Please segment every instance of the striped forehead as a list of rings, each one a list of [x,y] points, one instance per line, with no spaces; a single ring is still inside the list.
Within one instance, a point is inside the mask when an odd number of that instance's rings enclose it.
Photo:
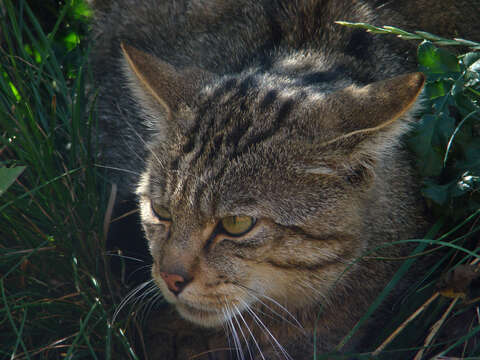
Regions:
[[[287,123],[292,113],[305,96],[304,92],[294,89],[273,87],[263,78],[259,78],[252,74],[241,79],[235,78],[227,79],[205,93],[204,101],[198,107],[194,126],[182,143],[173,145],[177,150],[176,155],[170,159],[169,174],[165,190],[169,201],[183,204],[207,213],[212,213],[215,191],[229,166],[241,166],[243,157],[276,137],[282,136],[282,129]]]

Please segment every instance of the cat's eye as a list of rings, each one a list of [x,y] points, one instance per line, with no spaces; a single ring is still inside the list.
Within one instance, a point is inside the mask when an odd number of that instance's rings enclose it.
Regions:
[[[157,217],[161,220],[166,221],[171,221],[171,215],[169,211],[165,207],[158,204],[155,204],[152,200],[151,205],[152,210]]]
[[[254,218],[247,216],[229,216],[221,219],[221,225],[224,231],[227,235],[236,236],[240,236],[245,234],[251,230],[254,226],[256,222]]]

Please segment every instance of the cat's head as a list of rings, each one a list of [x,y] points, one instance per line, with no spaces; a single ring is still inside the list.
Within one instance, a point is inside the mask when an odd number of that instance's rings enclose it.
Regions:
[[[329,289],[349,265],[364,252],[369,245],[364,235],[363,208],[375,178],[375,166],[391,152],[405,128],[406,120],[398,121],[413,104],[423,85],[423,74],[411,74],[361,87],[351,86],[335,92],[321,94],[312,87],[298,86],[286,79],[252,70],[243,74],[220,77],[195,68],[179,69],[131,47],[123,46],[126,73],[135,96],[156,133],[149,145],[150,154],[138,188],[142,221],[154,262],[152,276],[167,301],[174,304],[182,316],[203,326],[216,326],[234,314],[259,303],[274,301],[292,310],[330,301]]]

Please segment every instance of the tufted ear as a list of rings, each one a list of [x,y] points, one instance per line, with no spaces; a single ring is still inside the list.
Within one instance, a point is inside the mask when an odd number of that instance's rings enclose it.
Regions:
[[[192,100],[201,88],[202,84],[211,78],[212,74],[198,68],[191,67],[179,70],[170,64],[142,51],[128,45],[122,43],[121,47],[125,62],[125,73],[129,80],[131,90],[141,106],[143,106],[148,114],[154,113],[160,111],[169,119],[177,113],[188,109]]]
[[[391,79],[380,81],[361,87],[351,86],[336,92],[327,97],[322,105],[323,112],[329,118],[333,133],[337,132],[338,136],[328,140],[325,145],[337,142],[348,142],[353,143],[360,142],[365,139],[381,136],[394,137],[401,135],[397,132],[402,132],[402,124],[396,121],[408,112],[415,102],[423,87],[426,77],[421,73],[412,73],[395,77]]]

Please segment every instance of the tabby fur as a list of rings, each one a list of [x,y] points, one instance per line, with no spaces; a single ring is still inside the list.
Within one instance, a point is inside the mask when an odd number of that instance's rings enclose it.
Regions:
[[[415,174],[401,140],[413,119],[425,77],[415,71],[414,45],[391,37],[379,36],[334,24],[337,20],[399,26],[408,30],[420,29],[451,36],[478,38],[479,29],[466,25],[478,5],[468,1],[443,1],[439,10],[436,1],[284,0],[114,0],[95,2],[96,14],[92,62],[100,91],[98,110],[104,164],[124,171],[111,173],[111,179],[118,185],[120,199],[127,199],[136,187],[144,230],[153,260],[152,276],[164,297],[184,319],[209,330],[209,337],[178,320],[172,332],[179,335],[163,343],[162,329],[173,325],[159,325],[166,317],[152,317],[157,338],[149,346],[150,359],[186,359],[210,349],[203,358],[313,359],[314,344],[319,352],[332,350],[356,323],[391,278],[398,262],[361,259],[363,255],[373,253],[394,257],[408,254],[408,246],[384,246],[398,240],[421,237],[427,224]],[[239,238],[219,232],[219,220],[231,215],[244,215],[257,219],[253,229]],[[343,349],[365,349],[369,344],[365,335],[378,329],[389,315],[386,304],[369,324],[362,327]],[[170,291],[160,272],[179,275],[188,282],[178,295]],[[169,209],[171,220],[160,219],[152,209],[152,204]],[[225,347],[242,349],[226,351]]]

